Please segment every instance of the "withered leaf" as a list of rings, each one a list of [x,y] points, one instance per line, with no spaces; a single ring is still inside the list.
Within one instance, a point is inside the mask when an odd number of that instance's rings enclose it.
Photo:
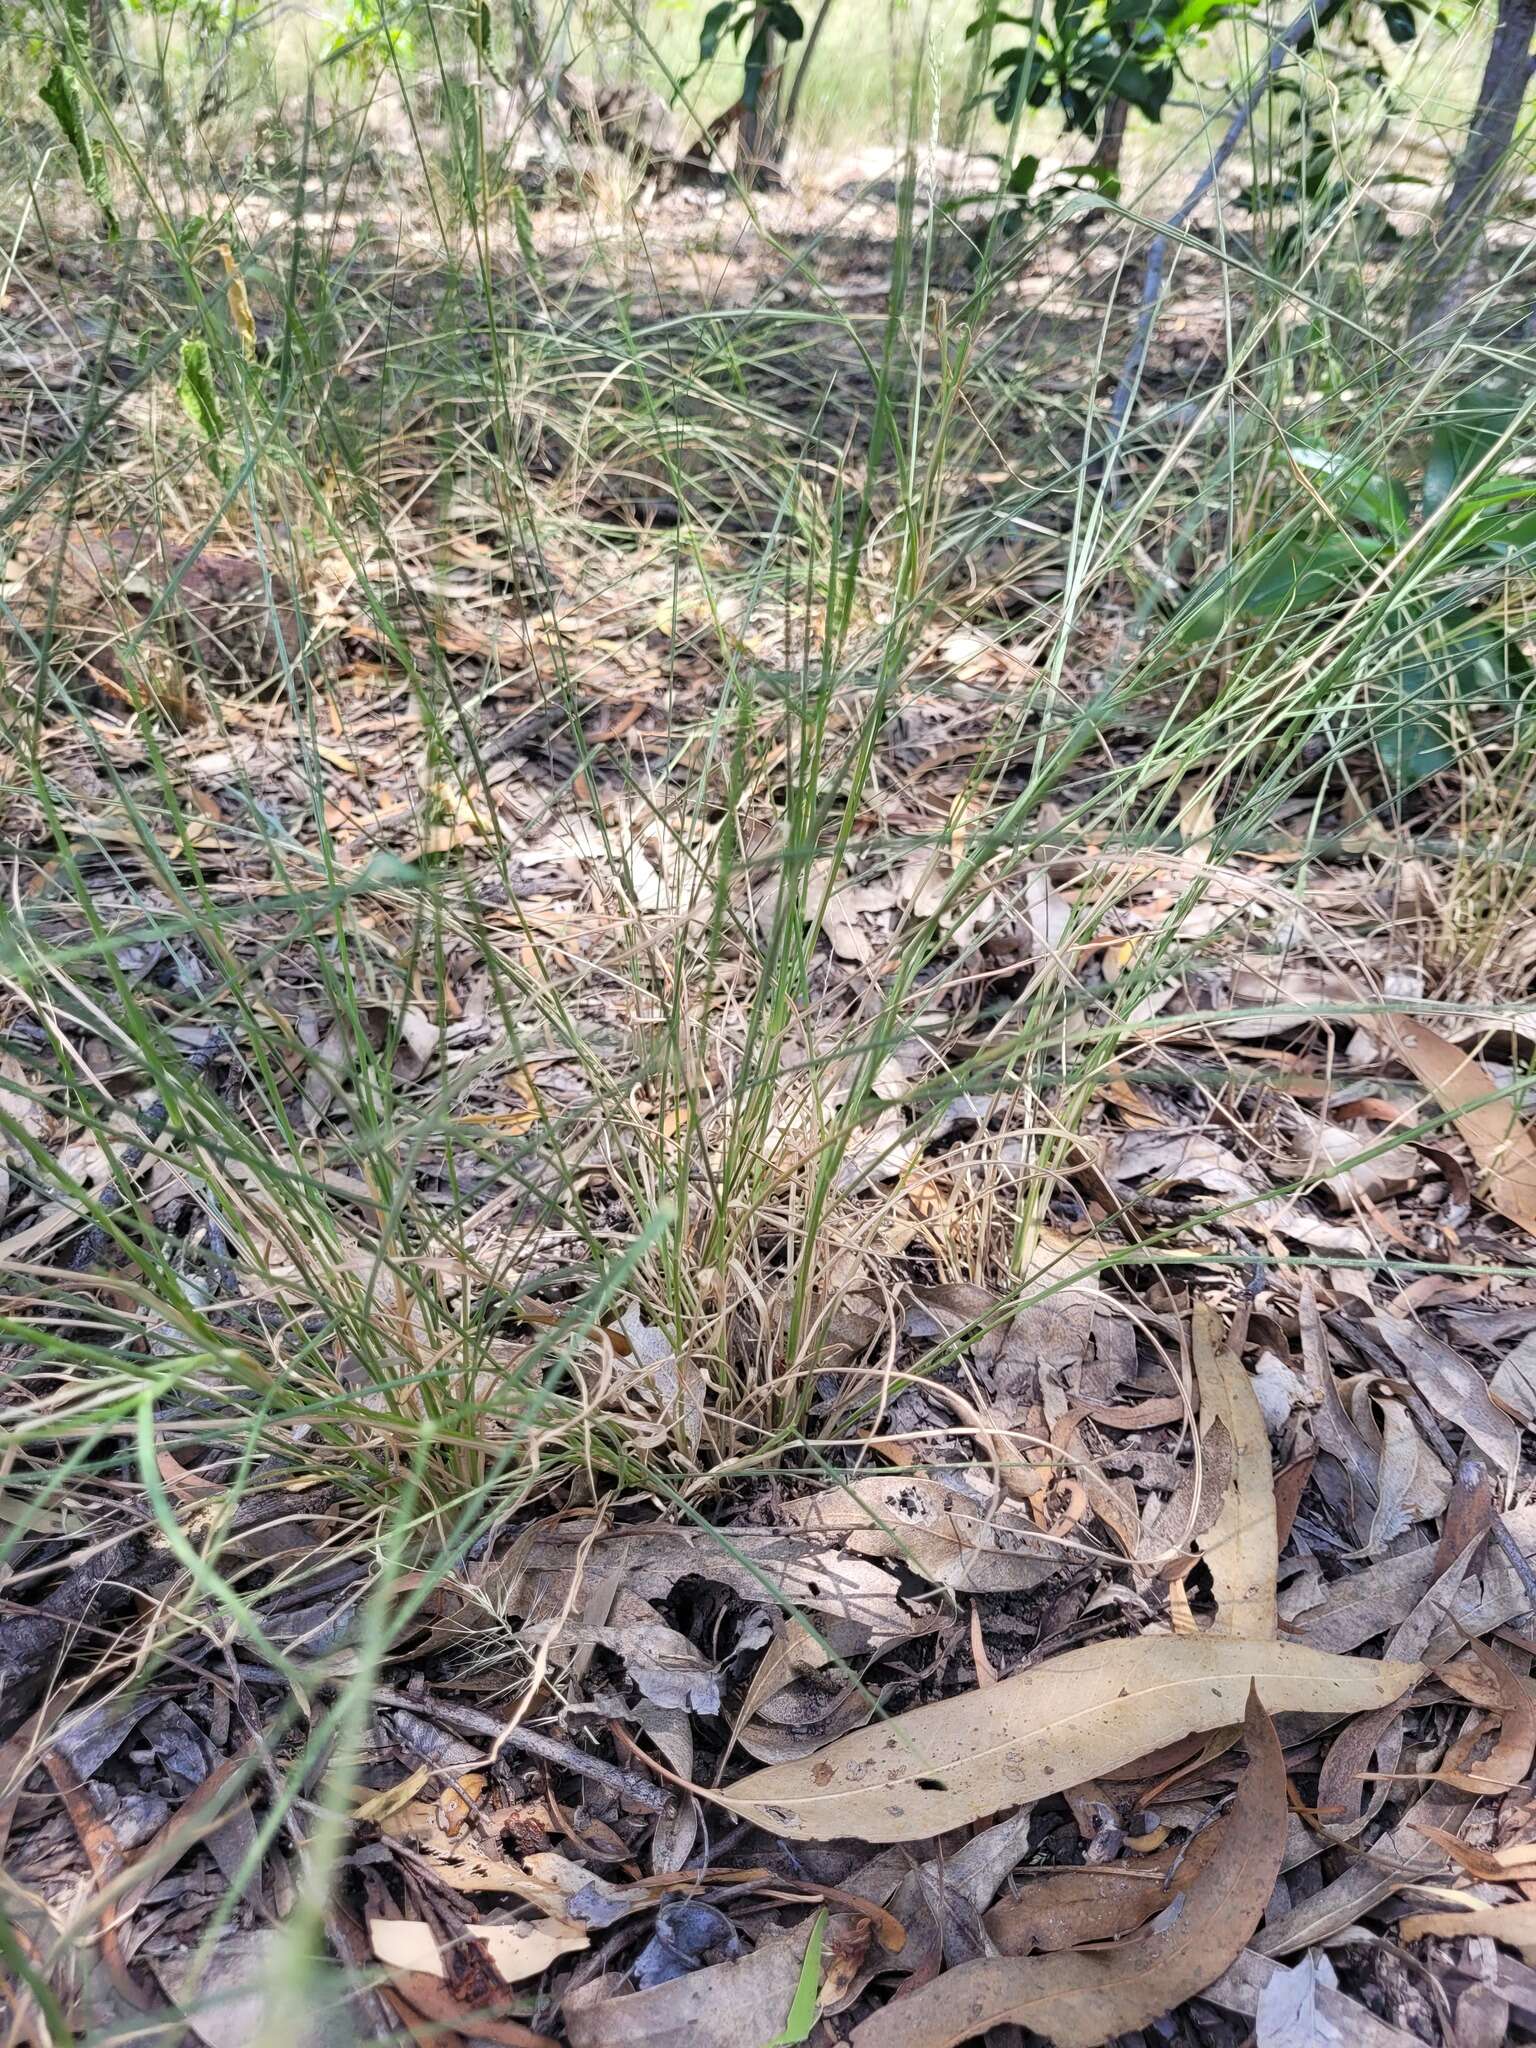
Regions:
[[[1276,1512],[1268,1434],[1252,1385],[1237,1355],[1224,1346],[1214,1310],[1202,1302],[1196,1306],[1193,1327],[1194,1362],[1201,1395],[1202,1429],[1208,1432],[1213,1422],[1222,1422],[1233,1447],[1232,1477],[1219,1517],[1199,1545],[1211,1576],[1218,1614],[1212,1632],[1251,1640],[1272,1639],[1277,1631],[1276,1592],[1278,1553]]]
[[[1040,1543],[1031,1524],[993,1508],[990,1498],[918,1473],[900,1472],[869,1476],[785,1503],[782,1513],[791,1524],[821,1536],[841,1531],[849,1548],[871,1558],[900,1559],[923,1576],[957,1591],[984,1593],[1022,1589],[1037,1584],[1059,1566],[1059,1553]]]
[[[987,1958],[951,1971],[856,2027],[851,2048],[950,2048],[1005,2023],[1023,2026],[1061,2048],[1096,2048],[1118,2035],[1148,2025],[1203,1989],[1236,1959],[1259,1923],[1279,1871],[1286,1835],[1286,1782],[1283,1755],[1272,1725],[1253,1687],[1243,1718],[1250,1762],[1206,1870],[1178,1902],[1166,1926],[1116,1946],[1028,1958]]]
[[[733,1812],[796,1840],[852,1836],[873,1842],[922,1839],[1082,1782],[1186,1734],[1239,1723],[1251,1684],[1270,1712],[1299,1711],[1339,1715],[1373,1710],[1396,1699],[1419,1676],[1419,1666],[1339,1658],[1287,1644],[1152,1635],[1077,1649],[986,1688],[917,1708],[843,1737],[815,1756],[754,1773],[722,1794]]]
[[[1179,1850],[1171,1847],[1116,1863],[1025,1879],[1018,1894],[998,1902],[985,1917],[986,1930],[1003,1955],[1064,1950],[1121,1937],[1145,1925],[1198,1878],[1220,1839],[1220,1830],[1211,1827],[1196,1834]]]
[[[1454,1939],[1476,1936],[1488,1936],[1517,1948],[1528,1963],[1536,1963],[1536,1902],[1526,1901],[1495,1905],[1476,1905],[1464,1910],[1454,1908],[1411,1915],[1403,1920],[1399,1930],[1404,1939],[1411,1940],[1432,1936]]]
[[[560,1956],[586,1948],[589,1938],[585,1929],[560,1919],[508,1925],[470,1924],[464,1934],[484,1948],[501,1980],[510,1985],[544,1973]],[[369,1932],[376,1958],[388,1966],[441,1978],[449,1974],[436,1935],[423,1920],[370,1919]]]
[[[770,2040],[783,2027],[798,1987],[814,1921],[809,1917],[785,1938],[764,1943],[748,1956],[707,1967],[644,1991],[615,1995],[621,1979],[601,1978],[566,1996],[562,2013],[572,2048],[714,2048],[737,2048]]]
[[[1485,1178],[1485,1195],[1491,1207],[1536,1237],[1536,1141],[1510,1100],[1500,1100],[1497,1083],[1482,1063],[1450,1042],[1421,1019],[1386,1014],[1369,1020],[1369,1029],[1378,1034],[1452,1117]]]

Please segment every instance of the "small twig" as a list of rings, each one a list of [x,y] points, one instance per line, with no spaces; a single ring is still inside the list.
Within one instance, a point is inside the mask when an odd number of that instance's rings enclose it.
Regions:
[[[663,1782],[683,1792],[705,1800],[714,1800],[716,1795],[673,1771],[649,1755],[622,1727],[618,1721],[610,1719],[607,1724],[610,1733],[622,1750],[632,1757]]]
[[[514,1724],[509,1724],[477,1710],[378,1688],[372,1695],[377,1705],[398,1708],[428,1719],[435,1719],[458,1732],[483,1738],[490,1746],[488,1760],[494,1762],[503,1749],[513,1749],[597,1783],[634,1805],[653,1813],[664,1812],[671,1804],[671,1795],[648,1778],[621,1769],[564,1742]]]
[[[1143,369],[1164,285],[1164,274],[1170,242],[1182,229],[1214,185],[1271,88],[1275,75],[1305,36],[1317,26],[1319,0],[1309,0],[1303,10],[1275,40],[1263,73],[1237,111],[1201,174],[1179,207],[1164,221],[1149,246],[1143,280],[1139,314],[1130,349],[1109,409],[1114,434],[1106,465],[1107,482],[1123,437],[1126,417]]]

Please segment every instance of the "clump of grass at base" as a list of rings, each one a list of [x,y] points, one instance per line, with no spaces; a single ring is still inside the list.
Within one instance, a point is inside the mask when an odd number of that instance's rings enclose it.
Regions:
[[[540,1515],[602,1503],[698,1518],[827,1456],[806,1447],[841,1303],[858,1295],[895,1331],[912,1277],[965,1278],[1019,1296],[1041,1236],[1072,1218],[1071,1172],[1101,1088],[1137,1053],[1153,992],[1206,960],[1209,882],[1233,853],[1276,854],[1254,941],[1307,910],[1304,877],[1340,827],[1455,844],[1457,881],[1432,967],[1448,990],[1504,996],[1496,932],[1525,895],[1529,731],[1518,700],[1473,724],[1454,706],[1423,773],[1383,772],[1400,706],[1381,687],[1427,616],[1453,595],[1450,565],[1393,533],[1360,569],[1266,614],[1233,601],[1192,633],[1191,614],[1273,535],[1360,542],[1359,520],[1310,486],[1301,441],[1369,474],[1396,473],[1510,353],[1465,333],[1426,376],[1402,357],[1392,260],[1362,276],[1346,207],[1302,228],[1294,276],[1187,251],[1225,355],[1167,417],[1149,404],[1107,481],[1099,387],[1125,343],[1123,310],[1096,300],[1128,229],[1031,223],[963,273],[912,175],[888,222],[897,287],[887,308],[838,294],[835,217],[795,244],[754,241],[759,283],[744,306],[697,294],[643,216],[586,217],[587,263],[541,215],[538,272],[484,133],[416,131],[418,156],[390,169],[413,207],[406,252],[385,234],[357,108],[309,106],[281,170],[251,172],[238,206],[162,132],[138,154],[123,109],[96,107],[126,234],[113,267],[35,192],[32,231],[82,241],[81,311],[106,337],[55,454],[14,486],[8,530],[42,551],[41,606],[11,602],[27,877],[3,943],[9,1167],[55,1218],[18,1252],[3,1331],[26,1373],[7,1419],[13,1552],[35,1516],[71,1528],[132,1492],[181,1576],[140,1672],[219,1631],[326,1698],[287,1765],[268,1831],[323,1783],[306,1896],[318,1916],[349,1804],[348,1750],[379,1672],[431,1627],[434,1594]],[[70,538],[132,514],[177,549],[258,559],[274,619],[291,589],[307,626],[261,681],[225,692],[204,680],[179,718],[152,670],[175,605],[163,589],[123,631],[106,684],[69,639]],[[287,1642],[254,1609],[258,1570],[176,1455],[217,1440],[222,1497],[334,1487],[345,1505],[336,1610]],[[1072,951],[1107,940],[1143,860],[1183,861],[1174,910],[1112,980]],[[1032,890],[1071,862],[1080,906],[1053,949],[1018,950]],[[891,891],[895,913],[860,957],[829,938],[845,883]],[[701,1389],[700,1414],[668,1411],[631,1363],[646,1343]],[[1502,617],[1528,633],[1528,554],[1500,558]],[[258,322],[248,360],[214,251],[227,243]],[[514,1703],[537,1674],[508,1628],[491,1641]],[[1053,260],[1063,312],[1032,308],[1019,282]],[[966,1117],[977,1134],[962,1172],[927,1164]],[[174,412],[187,365],[206,378],[195,423]],[[963,634],[1008,657],[978,683]],[[398,64],[367,88],[416,104]],[[1528,413],[1515,414],[1507,452],[1526,459]],[[926,131],[920,70],[907,120]]]

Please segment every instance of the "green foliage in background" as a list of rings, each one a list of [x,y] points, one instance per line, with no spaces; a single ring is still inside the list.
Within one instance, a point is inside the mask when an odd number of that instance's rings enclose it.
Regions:
[[[1180,624],[1186,641],[1217,638],[1234,616],[1270,622],[1376,600],[1386,712],[1377,736],[1384,766],[1400,788],[1448,768],[1455,757],[1455,721],[1481,704],[1524,718],[1535,670],[1506,614],[1506,588],[1536,565],[1536,479],[1523,472],[1488,468],[1529,410],[1514,388],[1489,381],[1462,394],[1439,423],[1416,470],[1400,474],[1310,440],[1292,437],[1284,447],[1314,509],[1303,525],[1262,540],[1196,593]]]

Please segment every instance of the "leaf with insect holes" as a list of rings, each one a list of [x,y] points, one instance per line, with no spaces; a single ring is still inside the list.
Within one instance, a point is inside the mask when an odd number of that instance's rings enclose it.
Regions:
[[[223,433],[223,422],[207,344],[201,337],[186,337],[180,345],[180,372],[177,385],[177,396],[184,412],[211,452],[216,450]]]
[[[1373,1710],[1398,1698],[1421,1675],[1418,1665],[1339,1657],[1286,1643],[1150,1635],[1077,1649],[986,1688],[912,1709],[841,1738],[816,1755],[756,1772],[722,1793],[725,1805],[777,1835],[806,1840],[853,1837],[877,1843],[918,1840],[1074,1786],[1187,1735],[1239,1723],[1250,1686],[1256,1686],[1268,1711],[1340,1715]]]
[[[1255,1687],[1250,1687],[1243,1719],[1249,1764],[1209,1862],[1194,1884],[1173,1903],[1165,1924],[1136,1939],[1109,1946],[1029,1958],[989,1957],[951,1970],[854,2028],[850,2048],[953,2048],[1004,2024],[1020,2026],[1062,2048],[1092,2048],[1153,2023],[1202,1990],[1240,1956],[1264,1913],[1283,1858],[1287,1831],[1286,1772],[1280,1744]]]
[[[39,90],[39,98],[55,117],[75,155],[83,183],[100,210],[110,239],[117,239],[120,225],[111,200],[105,157],[89,133],[87,123],[89,103],[87,92],[77,71],[70,65],[58,60]]]

